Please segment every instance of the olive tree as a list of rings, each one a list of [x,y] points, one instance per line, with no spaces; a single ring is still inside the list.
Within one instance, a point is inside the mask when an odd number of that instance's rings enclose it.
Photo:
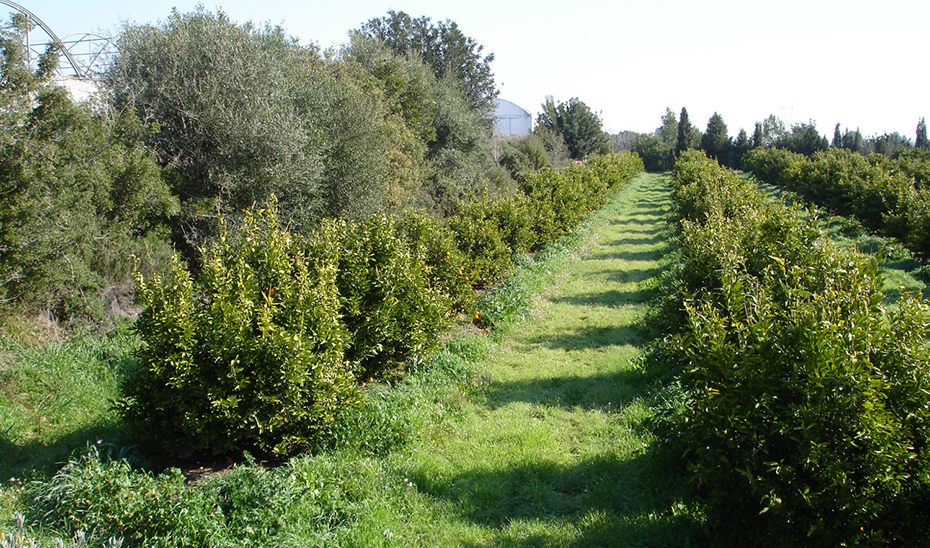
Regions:
[[[200,246],[215,229],[216,212],[236,213],[276,195],[281,216],[294,231],[309,232],[323,216],[359,217],[381,208],[388,189],[397,182],[396,171],[406,165],[403,128],[394,122],[381,95],[369,93],[369,76],[337,60],[323,58],[315,46],[303,47],[276,25],[235,24],[222,12],[213,14],[200,7],[186,15],[175,11],[159,25],[126,25],[118,42],[118,54],[106,78],[117,107],[133,110],[144,120],[158,123],[158,131],[147,141],[157,152],[160,162],[174,174],[174,188],[182,201],[181,243]]]

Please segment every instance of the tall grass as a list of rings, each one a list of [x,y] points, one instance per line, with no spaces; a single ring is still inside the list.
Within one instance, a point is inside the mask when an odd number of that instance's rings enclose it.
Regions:
[[[118,420],[111,408],[113,399],[118,397],[119,380],[125,369],[131,366],[131,352],[138,341],[125,330],[119,330],[106,335],[78,334],[68,341],[47,343],[5,333],[0,336],[0,429],[0,442],[3,446],[4,459],[0,459],[0,479],[20,478],[46,475],[54,471],[55,464],[66,460],[72,450],[87,440],[103,439],[109,442],[122,441]]]

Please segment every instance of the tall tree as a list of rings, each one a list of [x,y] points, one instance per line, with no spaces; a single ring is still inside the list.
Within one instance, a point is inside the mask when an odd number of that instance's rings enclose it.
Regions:
[[[818,132],[814,120],[807,123],[796,124],[792,126],[791,132],[782,136],[776,143],[779,148],[786,148],[797,153],[809,156],[821,150],[826,150],[829,146],[829,142],[825,136],[821,136]]]
[[[915,148],[924,149],[930,149],[930,141],[928,141],[927,126],[924,118],[922,117],[919,121],[917,126],[916,133]]]
[[[552,96],[547,96],[546,101],[542,106],[542,111],[537,118],[537,123],[551,131],[561,134],[569,150],[572,159],[582,159],[592,154],[598,153],[605,149],[609,141],[607,134],[603,131],[601,119],[583,102],[577,98],[571,98],[568,102],[556,104]]]
[[[858,127],[852,136],[851,141],[850,149],[855,152],[859,153],[863,153],[864,149],[864,140],[861,132]]]
[[[182,215],[176,240],[193,252],[216,228],[216,211],[234,214],[276,195],[281,215],[294,231],[311,231],[322,216],[360,217],[384,207],[384,196],[398,178],[396,169],[405,162],[400,144],[406,139],[380,94],[371,93],[369,78],[334,60],[324,59],[314,47],[302,47],[279,26],[238,25],[221,12],[214,14],[201,7],[187,15],[175,11],[160,25],[126,26],[118,41],[118,53],[106,78],[118,107],[133,110],[145,121],[157,122],[158,130],[148,139],[163,165],[171,169],[174,185],[182,201]]]
[[[744,128],[741,128],[735,142],[732,147],[733,155],[730,163],[730,167],[735,168],[742,168],[742,158],[752,147],[750,139]]]
[[[838,122],[835,127],[834,132],[833,140],[831,146],[835,148],[841,148],[843,145],[843,136],[840,130],[840,125]]]
[[[57,320],[89,319],[96,322],[105,318],[104,287],[112,298],[111,304],[127,297],[119,288],[131,288],[132,254],[141,258],[137,266],[142,271],[154,268],[154,257],[168,258],[171,248],[159,238],[169,217],[177,211],[177,202],[167,186],[152,151],[144,146],[143,137],[149,132],[130,111],[91,108],[87,105],[73,103],[65,89],[52,84],[48,79],[58,62],[53,54],[43,56],[37,71],[29,71],[24,62],[26,47],[17,37],[0,32],[2,43],[0,59],[0,254],[0,308],[17,307],[32,313],[45,312]]]
[[[643,161],[645,170],[654,173],[659,173],[667,171],[672,168],[670,154],[671,150],[667,144],[658,136],[646,134],[638,134],[634,140],[632,145],[632,149]]]
[[[679,118],[677,139],[676,144],[676,156],[680,156],[681,153],[691,148],[692,148],[693,128],[690,122],[687,110],[683,107]]]
[[[762,146],[767,148],[774,147],[783,138],[788,134],[783,121],[773,114],[770,114],[762,123]]]
[[[471,38],[464,35],[455,22],[447,20],[433,24],[429,17],[414,18],[404,12],[390,10],[386,16],[370,20],[361,27],[360,33],[383,41],[399,55],[415,54],[420,56],[426,64],[432,68],[437,79],[448,79],[456,85],[468,100],[472,108],[490,118],[494,107],[494,100],[498,94],[490,64],[494,59],[494,54],[482,55],[484,47]]]
[[[702,137],[701,144],[702,148],[709,157],[713,158],[722,163],[727,164],[726,154],[730,145],[727,127],[721,115],[715,112],[708,121],[706,130]]]
[[[662,124],[658,130],[658,137],[671,149],[676,146],[678,131],[678,120],[676,114],[667,106],[665,114],[661,117]]]
[[[908,137],[903,136],[896,132],[890,134],[886,133],[882,135],[877,135],[868,139],[867,147],[869,151],[890,157],[894,156],[896,152],[902,149],[912,148],[913,145]]]
[[[764,137],[763,130],[763,124],[760,122],[756,122],[754,128],[754,132],[752,137],[751,148],[758,148],[763,146]]]

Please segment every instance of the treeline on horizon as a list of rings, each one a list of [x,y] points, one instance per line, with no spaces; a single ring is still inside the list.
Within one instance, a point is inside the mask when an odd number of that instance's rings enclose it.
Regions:
[[[865,137],[859,130],[841,129],[841,124],[835,124],[832,140],[820,133],[814,122],[794,124],[789,128],[774,114],[755,124],[752,136],[742,127],[735,138],[731,137],[723,117],[716,112],[710,117],[703,132],[690,121],[687,109],[683,107],[678,115],[668,107],[661,118],[661,124],[653,134],[624,131],[611,136],[612,147],[616,150],[632,150],[641,156],[648,172],[667,172],[674,167],[675,159],[685,150],[700,149],[726,167],[741,169],[743,156],[751,150],[759,148],[777,148],[808,156],[832,148],[842,148],[862,155],[877,154],[889,157],[896,157],[905,151],[915,149],[930,151],[925,119],[921,118],[917,123],[914,140],[895,132]]]
[[[12,314],[42,314],[61,324],[105,325],[135,310],[133,274],[165,274],[177,252],[195,274],[200,267],[202,248],[220,234],[220,226],[238,227],[246,210],[273,201],[282,225],[295,235],[308,235],[326,219],[356,221],[417,211],[441,222],[473,202],[514,196],[526,174],[609,151],[600,120],[581,100],[558,102],[548,97],[532,136],[506,141],[493,136],[496,85],[489,65],[494,58],[450,20],[436,22],[393,11],[350,32],[349,42],[335,50],[301,45],[277,25],[233,22],[226,14],[198,8],[190,13],[175,12],[158,24],[125,25],[116,43],[117,53],[102,79],[102,92],[90,102],[74,103],[65,90],[49,81],[58,60],[53,47],[32,67],[27,67],[22,36],[29,23],[17,15],[0,37],[0,124],[4,129],[0,148],[0,307]]]

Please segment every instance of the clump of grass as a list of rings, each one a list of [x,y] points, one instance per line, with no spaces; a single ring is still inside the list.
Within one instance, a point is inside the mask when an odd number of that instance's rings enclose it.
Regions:
[[[0,479],[41,477],[53,473],[57,463],[64,461],[75,447],[79,447],[89,440],[105,439],[112,442],[124,441],[118,420],[110,405],[119,394],[119,380],[127,367],[131,367],[131,353],[136,344],[135,338],[125,330],[104,335],[78,334],[65,341],[39,344],[8,333],[0,334],[0,352],[4,363],[0,370],[0,430],[5,458],[0,459]]]
[[[0,548],[37,548],[40,544],[26,532],[25,525],[25,519],[22,513],[16,512],[14,515],[14,523],[13,530],[0,537]],[[56,548],[83,548],[87,546],[86,535],[80,530],[74,537],[73,541],[67,544],[60,539],[55,539],[55,544]],[[112,537],[103,544],[103,548],[121,548],[123,541],[121,538]]]
[[[574,252],[590,236],[593,229],[592,219],[588,218],[577,227],[558,241],[549,244],[539,251],[535,256],[527,254],[516,254],[513,258],[514,267],[505,282],[492,288],[479,299],[478,307],[480,312],[478,325],[486,328],[506,331],[515,327],[527,319],[532,311],[534,298],[554,281],[555,274],[561,270]]]

